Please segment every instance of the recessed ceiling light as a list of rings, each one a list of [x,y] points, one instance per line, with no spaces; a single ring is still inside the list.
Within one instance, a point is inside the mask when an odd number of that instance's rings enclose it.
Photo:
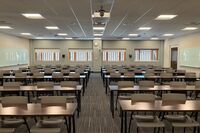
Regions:
[[[196,27],[185,27],[185,28],[181,30],[195,30],[199,28]]]
[[[178,16],[176,15],[160,15],[156,18],[154,19],[157,20],[170,20]]]
[[[93,30],[105,30],[105,27],[93,27]]]
[[[56,26],[47,26],[44,28],[51,30],[57,30],[60,29]]]
[[[94,36],[102,36],[104,34],[96,34],[98,33],[94,34]]]
[[[163,34],[163,36],[170,37],[170,36],[174,36],[174,34],[172,34],[166,33],[168,34]]]
[[[121,38],[124,40],[130,40],[130,38]]]
[[[14,29],[12,27],[8,26],[0,26],[0,29]]]
[[[150,27],[139,27],[138,31],[139,30],[150,30],[152,28]]]
[[[93,39],[97,40],[101,40],[101,38],[96,38],[96,37]]]
[[[34,39],[45,39],[42,37],[37,37]]]
[[[67,36],[69,34],[65,33],[59,33],[56,35],[61,36]]]
[[[129,34],[129,36],[136,37],[139,35],[137,34]]]
[[[41,14],[35,13],[23,13],[22,15],[27,18],[30,19],[45,19]]]
[[[29,36],[33,34],[29,33],[21,33],[19,34]]]
[[[69,40],[73,39],[71,37],[66,37],[65,39]]]
[[[152,37],[151,40],[158,40],[160,39],[156,37]]]

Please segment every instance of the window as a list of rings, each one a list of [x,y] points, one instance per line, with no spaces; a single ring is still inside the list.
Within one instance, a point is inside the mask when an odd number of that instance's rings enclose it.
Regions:
[[[135,49],[135,61],[158,61],[158,49]]]
[[[70,49],[69,52],[69,60],[72,61],[92,61],[92,50],[88,49],[83,49],[85,50],[81,49],[80,50],[78,49]]]
[[[103,61],[115,62],[120,61],[125,61],[126,59],[126,50],[125,49],[121,49],[120,51],[120,49],[116,50],[105,50],[107,49],[103,50]]]
[[[59,61],[60,59],[60,49],[35,49],[35,60],[38,61]]]

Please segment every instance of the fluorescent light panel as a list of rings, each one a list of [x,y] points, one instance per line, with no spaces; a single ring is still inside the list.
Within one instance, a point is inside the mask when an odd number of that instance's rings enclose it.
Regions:
[[[46,26],[45,28],[49,30],[57,30],[60,29],[56,26]]]
[[[66,37],[65,39],[69,40],[73,39],[71,37]]]
[[[94,36],[102,36],[104,34],[99,34],[95,33]]]
[[[150,30],[152,28],[150,27],[139,27],[138,31],[139,30]]]
[[[170,36],[174,36],[174,34],[172,34],[166,33],[168,34],[163,34],[163,36],[170,37]]]
[[[14,29],[12,27],[8,26],[0,26],[0,29]]]
[[[41,14],[35,13],[23,13],[22,15],[27,18],[30,19],[45,19]]]
[[[29,36],[33,34],[29,33],[21,33],[19,34]]]
[[[156,37],[152,37],[151,40],[158,40],[160,39]]]
[[[101,38],[96,37],[93,39],[97,40],[101,40]]]
[[[185,28],[181,30],[197,30],[199,28],[195,27],[185,27]]]
[[[137,34],[129,34],[129,36],[136,37],[139,35]]]
[[[105,30],[105,27],[93,27],[93,30]]]
[[[170,20],[178,16],[176,15],[160,15],[156,18],[154,19],[157,20]]]
[[[130,40],[130,38],[121,38],[124,40]]]
[[[65,33],[59,33],[56,35],[61,36],[67,36],[69,34]]]

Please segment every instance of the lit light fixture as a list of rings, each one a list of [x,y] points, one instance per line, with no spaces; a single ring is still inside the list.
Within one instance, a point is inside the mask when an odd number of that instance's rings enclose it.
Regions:
[[[29,36],[33,35],[30,33],[19,33],[22,35]]]
[[[181,30],[197,30],[199,28],[195,27],[186,27]]]
[[[174,36],[174,34],[172,34],[166,33],[168,34],[163,34],[163,36],[170,37],[170,36]]]
[[[105,27],[93,27],[93,30],[105,30]]]
[[[71,37],[66,37],[65,39],[69,40],[73,39]]]
[[[160,15],[156,18],[154,19],[157,20],[170,20],[178,16],[176,15]]]
[[[45,19],[41,14],[35,13],[23,13],[22,15],[27,18],[30,19]]]
[[[96,34],[98,33],[94,34],[94,36],[102,36],[104,34]]]
[[[49,30],[57,30],[60,29],[56,26],[46,26],[45,28]]]
[[[156,37],[152,37],[151,40],[158,40],[160,39]]]
[[[0,26],[0,29],[14,29],[12,27],[8,26]]]
[[[56,35],[61,36],[67,36],[69,34],[65,33],[59,33]]]
[[[152,28],[150,27],[139,27],[138,31],[139,30],[150,30]]]
[[[45,39],[42,37],[37,37],[34,39]]]
[[[129,34],[129,36],[136,37],[139,35],[137,34]]]
[[[124,40],[130,40],[130,38],[121,38]]]

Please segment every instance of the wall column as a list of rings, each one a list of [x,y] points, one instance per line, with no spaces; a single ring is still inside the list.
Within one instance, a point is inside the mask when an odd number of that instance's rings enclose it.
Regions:
[[[97,72],[99,72],[102,65],[102,40],[98,39],[99,40],[93,40],[93,58],[92,71]]]

